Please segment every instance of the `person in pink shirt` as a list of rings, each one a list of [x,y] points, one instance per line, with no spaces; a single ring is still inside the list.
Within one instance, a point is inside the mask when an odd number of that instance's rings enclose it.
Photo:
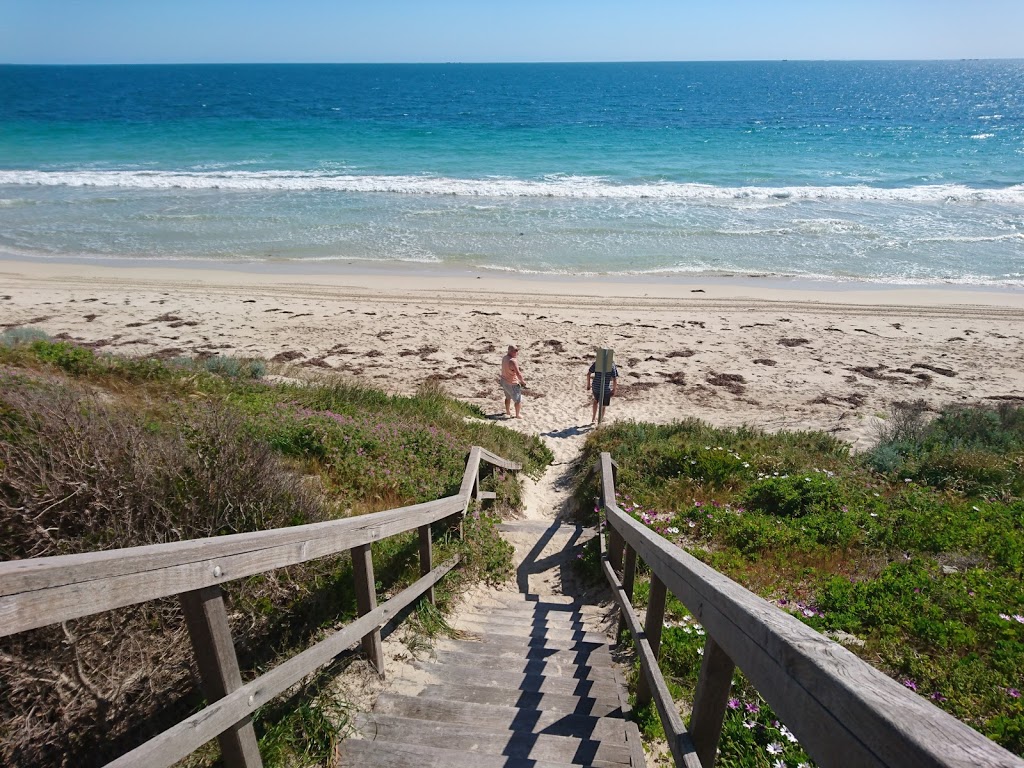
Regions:
[[[518,353],[518,347],[514,345],[509,345],[506,353],[501,362],[501,374],[499,378],[500,385],[505,394],[505,412],[507,417],[511,417],[511,406],[514,402],[515,410],[515,418],[521,418],[522,388],[526,386],[517,361]]]

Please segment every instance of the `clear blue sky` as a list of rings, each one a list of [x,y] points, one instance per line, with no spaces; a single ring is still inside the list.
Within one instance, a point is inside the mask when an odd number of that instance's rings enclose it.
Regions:
[[[0,63],[357,62],[470,62],[676,60],[1024,58],[1024,0],[653,0],[358,0],[0,0]]]

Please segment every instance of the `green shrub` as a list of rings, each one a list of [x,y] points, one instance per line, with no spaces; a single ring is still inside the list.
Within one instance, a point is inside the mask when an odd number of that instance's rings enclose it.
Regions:
[[[37,341],[47,341],[51,338],[46,332],[41,329],[30,327],[16,327],[9,328],[0,333],[0,346],[7,347],[17,347],[30,345]]]
[[[838,483],[824,474],[802,474],[763,478],[750,484],[742,494],[740,500],[748,508],[761,511],[769,515],[785,517],[799,517],[814,512],[835,512],[843,505],[843,495]]]
[[[94,354],[91,350],[62,341],[58,342],[40,340],[31,343],[31,350],[40,361],[53,365],[72,375],[84,375],[98,370],[98,364]]]
[[[488,584],[497,585],[508,579],[512,574],[512,561],[513,547],[502,538],[498,529],[501,519],[496,515],[471,509],[463,521],[463,539],[460,549],[463,554],[463,567],[474,581],[482,581]]]
[[[245,358],[240,358],[231,356],[215,355],[202,361],[201,365],[206,371],[230,378],[259,379],[266,373],[266,366],[262,361]]]
[[[964,449],[959,451],[941,450],[932,452],[923,458],[913,474],[915,478],[935,488],[956,490],[968,496],[977,496],[986,493],[997,493],[999,489],[1011,482],[1013,478],[1013,470],[1007,464],[1004,457],[988,451],[973,449]]]

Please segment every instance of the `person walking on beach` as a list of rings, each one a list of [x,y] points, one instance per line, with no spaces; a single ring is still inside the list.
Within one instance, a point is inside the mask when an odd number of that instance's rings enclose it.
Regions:
[[[610,405],[611,398],[617,391],[617,381],[619,374],[616,366],[612,365],[611,373],[596,372],[596,361],[590,365],[587,375],[587,389],[591,391],[593,396],[592,411],[592,424],[596,421],[599,404],[602,398],[605,409]]]
[[[521,418],[522,388],[526,386],[517,361],[518,353],[518,347],[514,345],[509,345],[506,353],[501,362],[501,373],[499,380],[501,387],[505,394],[505,399],[504,403],[506,416],[511,417],[511,406],[514,402],[515,410],[515,418]]]

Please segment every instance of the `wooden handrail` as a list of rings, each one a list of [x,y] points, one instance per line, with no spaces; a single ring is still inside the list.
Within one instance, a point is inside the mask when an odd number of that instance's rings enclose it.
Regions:
[[[433,568],[430,524],[465,512],[474,496],[480,499],[480,461],[515,471],[522,466],[475,446],[470,450],[459,493],[439,500],[341,520],[248,533],[90,553],[0,562],[0,637],[157,598],[180,595],[209,706],[118,759],[110,766],[170,766],[215,736],[220,739],[225,763],[231,768],[258,768],[261,764],[251,720],[254,711],[361,639],[373,665],[384,674],[379,629],[423,594],[433,601],[433,586],[457,564],[459,557]],[[220,585],[229,581],[349,550],[353,554],[359,619],[247,684],[241,683]],[[422,578],[378,607],[369,544],[413,529],[419,533]]]
[[[454,567],[459,560],[457,556],[435,569],[401,592],[324,640],[294,656],[263,675],[242,686],[109,764],[105,768],[126,768],[133,766],[149,768],[163,768],[174,764],[241,719],[249,716],[259,708],[315,670],[331,662],[336,656],[368,633],[382,626],[431,587]]]
[[[218,584],[337,553],[403,533],[465,511],[471,498],[466,481],[476,481],[480,459],[513,470],[521,466],[474,447],[471,451],[460,492],[455,496],[372,514],[293,527],[89,553],[0,562],[0,636]]]
[[[633,519],[617,506],[610,454],[601,454],[602,504],[610,531],[616,533],[701,623],[716,647],[741,670],[820,766],[895,768],[910,766],[953,768],[1024,768],[1024,761],[871,666],[846,649],[731,580]],[[704,768],[711,768],[718,738],[710,745],[695,731],[688,734],[702,756]],[[697,690],[718,691],[730,680],[708,680],[714,666],[703,666]],[[629,604],[607,556],[607,575],[619,602]],[[646,676],[661,676],[653,655],[640,653]],[[702,721],[714,726],[724,713],[724,698],[721,713],[702,713]],[[644,637],[637,623],[624,616],[635,636]],[[659,711],[675,707],[671,702],[658,701]],[[673,722],[663,722],[667,733],[673,733]],[[677,765],[691,765],[677,757]]]

